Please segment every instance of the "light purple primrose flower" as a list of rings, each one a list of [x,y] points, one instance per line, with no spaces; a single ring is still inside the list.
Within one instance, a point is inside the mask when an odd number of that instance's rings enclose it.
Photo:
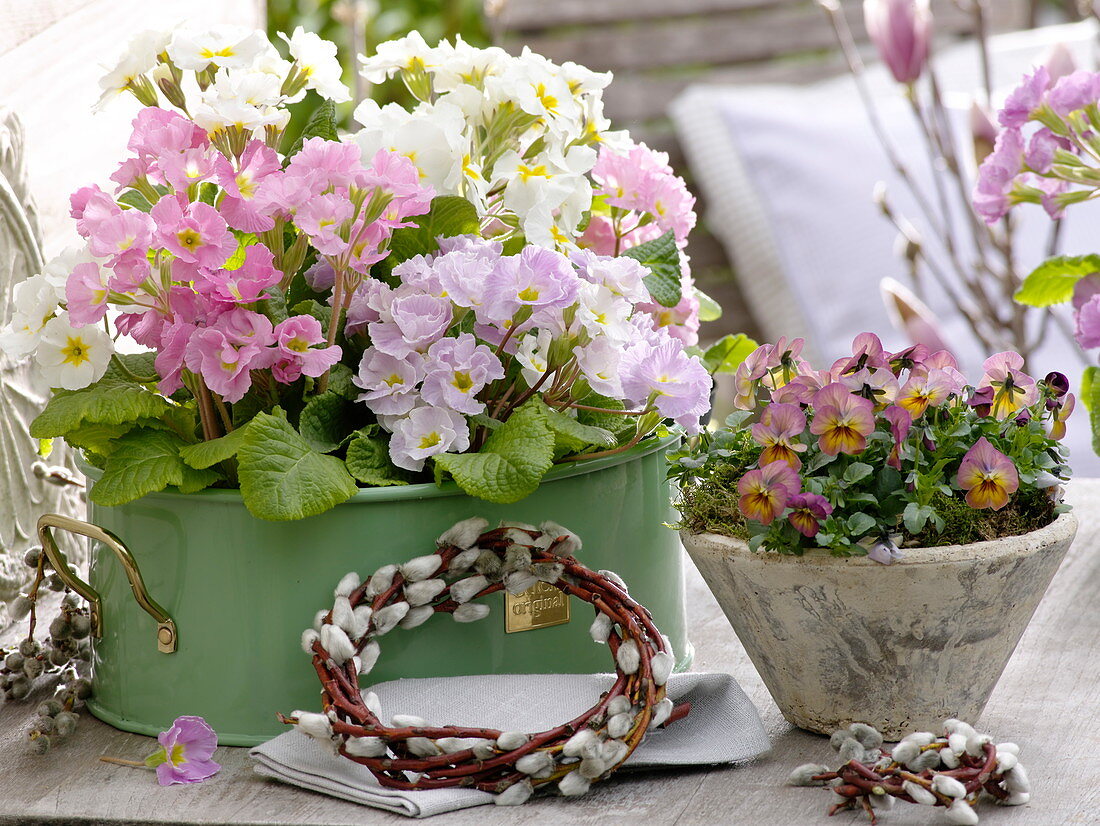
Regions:
[[[485,405],[475,397],[488,383],[504,376],[503,367],[490,348],[477,342],[474,336],[467,332],[455,338],[444,338],[434,343],[428,350],[425,361],[426,373],[421,390],[423,397],[428,404],[452,409],[471,416],[484,411]]]
[[[1050,89],[1046,99],[1048,104],[1055,113],[1063,117],[1074,111],[1081,109],[1091,103],[1095,103],[1100,95],[1100,76],[1089,71],[1079,70],[1057,80]]]
[[[523,307],[530,307],[532,311],[547,308],[563,309],[576,302],[580,280],[565,256],[552,250],[530,246],[517,255],[502,258],[487,279],[485,300],[478,312],[478,321],[490,324],[502,324],[508,321]]]
[[[648,404],[650,399],[657,410],[664,417],[673,419],[691,434],[699,432],[699,419],[709,408],[709,395],[712,384],[710,375],[698,359],[687,356],[680,342],[670,339],[654,347],[645,342],[638,342],[626,350],[619,365],[623,390],[627,399],[638,406]]]
[[[1011,205],[1008,196],[1015,178],[1021,170],[1024,151],[1023,139],[1018,128],[1006,128],[998,137],[993,151],[982,162],[972,197],[974,207],[987,223],[992,224],[1004,217]]]
[[[357,398],[375,413],[383,415],[405,415],[411,411],[419,398],[416,388],[424,376],[423,356],[413,352],[401,360],[371,347],[364,352],[357,375],[352,380],[354,384],[366,391]]]
[[[1066,142],[1056,136],[1048,128],[1044,127],[1034,133],[1029,140],[1025,157],[1025,163],[1034,172],[1044,174],[1050,170],[1056,150],[1065,146]]]
[[[1024,77],[1019,85],[1007,98],[1004,105],[998,114],[998,118],[1001,125],[1008,128],[1019,128],[1027,122],[1033,110],[1038,107],[1044,94],[1051,84],[1050,73],[1045,66],[1039,66]]]
[[[487,282],[501,258],[483,254],[471,249],[457,249],[435,258],[432,267],[440,292],[459,307],[470,308],[479,307],[485,299]]]
[[[500,258],[503,254],[503,244],[498,241],[486,240],[477,235],[461,235],[448,237],[442,236],[437,239],[440,255],[445,255],[452,252],[459,251],[471,253],[479,257],[492,258]]]
[[[422,471],[426,458],[446,452],[463,452],[470,446],[469,429],[464,415],[450,409],[428,406],[414,408],[407,416],[388,422],[393,434],[389,444],[390,459],[398,467],[415,472]]]
[[[1075,337],[1081,348],[1086,350],[1100,347],[1100,293],[1096,293],[1086,300],[1078,309],[1075,314]]]
[[[597,255],[589,250],[579,249],[570,254],[570,258],[581,278],[592,283],[606,287],[613,293],[623,297],[635,304],[650,302],[650,295],[644,284],[644,278],[647,274],[645,267],[638,261],[629,257],[613,257]]]
[[[146,765],[155,768],[159,784],[165,786],[200,782],[209,778],[219,771],[222,766],[210,759],[217,747],[217,735],[203,718],[195,716],[180,716],[175,720],[170,729],[158,735],[158,741],[162,747],[147,758]]]
[[[445,334],[452,321],[452,303],[447,299],[424,294],[405,294],[394,297],[387,311],[382,314],[382,321],[368,324],[368,332],[375,347],[400,359],[412,352],[423,352]]]
[[[1084,277],[1077,281],[1074,287],[1072,299],[1072,305],[1075,310],[1079,310],[1094,296],[1100,294],[1100,273],[1093,273]]]
[[[378,279],[366,278],[352,296],[345,314],[345,334],[354,335],[365,330],[370,323],[380,321],[384,310],[388,309],[394,290]]]

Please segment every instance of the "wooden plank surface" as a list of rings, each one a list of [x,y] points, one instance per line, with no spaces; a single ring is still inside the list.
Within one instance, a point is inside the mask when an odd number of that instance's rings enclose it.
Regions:
[[[1096,640],[1100,638],[1100,480],[1085,480],[1069,486],[1081,525],[1080,532],[995,691],[979,726],[997,738],[1017,741],[1034,786],[1031,805],[1017,809],[983,805],[979,810],[983,826],[1051,826],[1098,823],[1100,807],[1100,659],[1096,655]],[[45,758],[28,755],[23,746],[21,729],[30,711],[24,703],[0,706],[0,824],[230,824],[238,825],[400,823],[402,818],[279,784],[253,775],[244,749],[220,748],[215,757],[225,768],[214,779],[197,786],[160,788],[148,772],[99,763],[99,754],[139,759],[154,748],[152,739],[121,733],[93,719],[83,718],[74,739]],[[781,783],[794,765],[809,761],[836,762],[825,738],[795,729],[783,720],[709,591],[689,563],[689,626],[697,648],[696,669],[731,672],[758,706],[773,742],[773,753],[749,766],[703,768],[685,772],[624,774],[580,799],[538,798],[520,810],[483,807],[437,817],[430,822],[450,826],[490,826],[528,821],[561,824],[699,824],[740,823],[756,826],[837,826],[866,823],[862,814],[846,813],[831,819],[824,814],[832,796],[827,790],[786,788]],[[899,803],[888,816],[890,826],[919,826],[942,819],[922,807]]]

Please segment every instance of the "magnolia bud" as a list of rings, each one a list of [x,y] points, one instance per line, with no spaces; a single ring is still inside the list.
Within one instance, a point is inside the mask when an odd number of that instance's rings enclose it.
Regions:
[[[849,730],[855,739],[866,749],[875,749],[881,747],[883,743],[883,738],[881,734],[871,726],[859,722],[850,724]]]
[[[425,579],[408,584],[403,588],[406,598],[411,606],[418,606],[425,605],[433,600],[446,586],[446,582],[442,579],[437,578],[433,579]]]
[[[436,612],[432,605],[423,605],[411,609],[399,623],[402,628],[409,629],[414,628],[424,623]]]
[[[410,752],[417,756],[424,757],[430,757],[439,755],[443,752],[431,739],[424,737],[411,737],[406,740],[406,744]]]
[[[339,597],[347,597],[360,585],[361,581],[356,572],[348,572],[339,582],[334,592],[334,596]]]
[[[536,751],[523,756],[518,759],[515,764],[516,770],[528,775],[538,778],[549,776],[553,769],[554,762],[550,755],[542,751]]]
[[[933,22],[928,0],[864,0],[864,20],[868,35],[876,47],[883,61],[899,83],[912,84],[919,78],[928,59]]]
[[[589,728],[582,728],[569,738],[563,746],[562,753],[565,757],[580,757],[585,747],[592,743],[597,743],[599,740],[599,735],[593,730]]]
[[[438,554],[429,554],[412,559],[400,566],[400,571],[407,582],[415,582],[427,579],[433,575],[442,566],[442,557]]]
[[[331,722],[327,715],[303,711],[295,711],[293,716],[297,719],[297,726],[300,731],[316,739],[331,739],[332,735]]]
[[[397,602],[380,609],[373,614],[372,621],[374,628],[374,635],[379,636],[384,635],[394,628],[405,616],[408,612],[410,607],[407,602]]]
[[[490,606],[480,603],[467,603],[457,607],[452,614],[454,621],[465,623],[477,621],[487,616],[490,612]]]
[[[375,758],[384,756],[387,752],[387,745],[380,737],[349,737],[344,746],[345,750],[349,755],[361,757]]]
[[[935,794],[920,784],[906,780],[903,784],[903,790],[918,804],[934,806],[938,802]]]
[[[979,817],[970,804],[964,799],[959,798],[950,807],[946,809],[944,815],[947,822],[959,826],[975,826],[979,821]]]
[[[964,798],[966,794],[966,789],[963,783],[952,777],[942,774],[936,774],[932,780],[932,789],[937,792],[945,796],[955,798]]]

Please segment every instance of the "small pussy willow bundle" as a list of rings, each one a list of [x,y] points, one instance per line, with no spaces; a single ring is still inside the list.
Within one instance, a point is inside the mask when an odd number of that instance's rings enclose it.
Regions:
[[[943,809],[945,822],[959,826],[973,826],[979,822],[976,806],[983,793],[997,803],[1008,806],[1023,805],[1030,801],[1030,781],[1019,759],[1019,745],[1009,742],[994,744],[992,737],[957,719],[949,719],[944,722],[942,737],[930,732],[915,732],[906,736],[891,751],[883,752],[883,736],[870,726],[858,722],[833,734],[831,744],[847,762],[836,771],[814,764],[799,765],[789,776],[787,784],[801,786],[830,784],[839,801],[829,811],[830,816],[842,810],[863,808],[874,825],[877,821],[877,813],[891,808],[895,800]]]
[[[625,583],[613,571],[592,571],[573,558],[582,541],[569,530],[548,521],[537,527],[509,522],[489,530],[487,519],[473,518],[458,523],[437,539],[437,551],[399,565],[386,565],[365,580],[350,572],[337,585],[333,609],[319,612],[314,628],[304,631],[302,642],[322,682],[323,713],[297,711],[285,720],[347,758],[366,766],[384,787],[411,790],[463,787],[491,792],[500,806],[524,803],[536,789],[555,789],[564,796],[579,796],[620,767],[650,730],[682,718],[691,709],[687,703],[675,707],[664,689],[675,663],[669,641],[655,626],[649,611],[629,597]],[[476,601],[502,590],[517,595],[540,581],[592,605],[596,615],[590,631],[595,641],[607,644],[615,662],[616,680],[598,703],[574,719],[538,733],[433,724],[412,715],[395,714],[384,723],[376,694],[360,691],[359,676],[371,672],[381,652],[378,639],[396,627],[413,628],[437,613],[450,614],[456,622],[472,622],[487,616],[490,607]]]

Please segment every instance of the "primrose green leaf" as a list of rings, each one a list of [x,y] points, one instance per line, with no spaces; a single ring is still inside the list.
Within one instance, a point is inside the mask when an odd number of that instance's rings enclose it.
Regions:
[[[536,490],[543,477],[552,465],[555,437],[542,410],[535,404],[528,402],[516,410],[503,425],[491,433],[479,453],[443,454],[434,457],[436,466],[450,473],[460,487],[469,494],[498,504],[508,504],[521,500]]]
[[[237,455],[239,466],[238,471],[243,499],[250,512],[259,518],[271,520],[298,519],[322,513],[351,497],[358,488],[340,459],[317,452],[284,418],[260,412],[251,421]]]
[[[650,270],[650,274],[644,280],[646,286],[655,301],[665,307],[674,307],[681,301],[681,265],[679,252],[673,231],[669,231],[661,236],[626,250],[622,255],[639,261]]]
[[[307,122],[300,135],[285,156],[288,161],[301,150],[305,141],[314,137],[320,137],[326,140],[338,141],[337,121],[335,104],[330,100],[324,99]]]
[[[180,456],[190,467],[198,469],[209,468],[236,455],[243,443],[248,428],[246,424],[236,428],[224,436],[213,440],[199,442],[185,447],[180,450]]]
[[[396,467],[390,460],[388,450],[388,440],[376,435],[369,435],[363,431],[357,431],[348,446],[346,458],[346,465],[349,472],[361,483],[372,486],[385,486],[406,485],[415,480],[415,475],[401,468]]]
[[[699,313],[699,320],[702,322],[711,322],[720,319],[723,313],[723,310],[720,304],[697,287],[695,287],[695,294],[700,306]]]
[[[57,389],[43,410],[31,424],[30,433],[34,438],[47,438],[61,436],[86,424],[99,424],[116,425],[134,421],[141,418],[159,418],[172,408],[172,404],[165,398],[124,375],[112,365],[99,381],[82,389],[73,391]]]
[[[300,413],[299,430],[302,436],[314,450],[323,453],[329,453],[341,445],[350,429],[350,416],[347,399],[335,392],[328,391],[310,399]]]
[[[181,459],[180,450],[187,444],[177,434],[166,430],[139,427],[119,437],[114,450],[106,459],[103,475],[92,487],[89,498],[98,505],[115,506],[133,501],[147,494],[159,491],[170,485],[176,485],[184,493],[197,492],[221,478],[216,471],[191,468]]]
[[[617,442],[615,435],[605,428],[582,423],[575,418],[547,407],[540,397],[536,396],[531,400],[535,405],[541,407],[550,428],[555,434],[557,446],[569,453],[574,453],[594,445],[607,448],[615,446]]]
[[[1081,279],[1094,273],[1100,272],[1100,255],[1092,255],[1079,256],[1061,256],[1049,259],[1040,265],[1028,275],[1014,297],[1017,302],[1028,306],[1043,307],[1064,303],[1072,298],[1075,285]]]

